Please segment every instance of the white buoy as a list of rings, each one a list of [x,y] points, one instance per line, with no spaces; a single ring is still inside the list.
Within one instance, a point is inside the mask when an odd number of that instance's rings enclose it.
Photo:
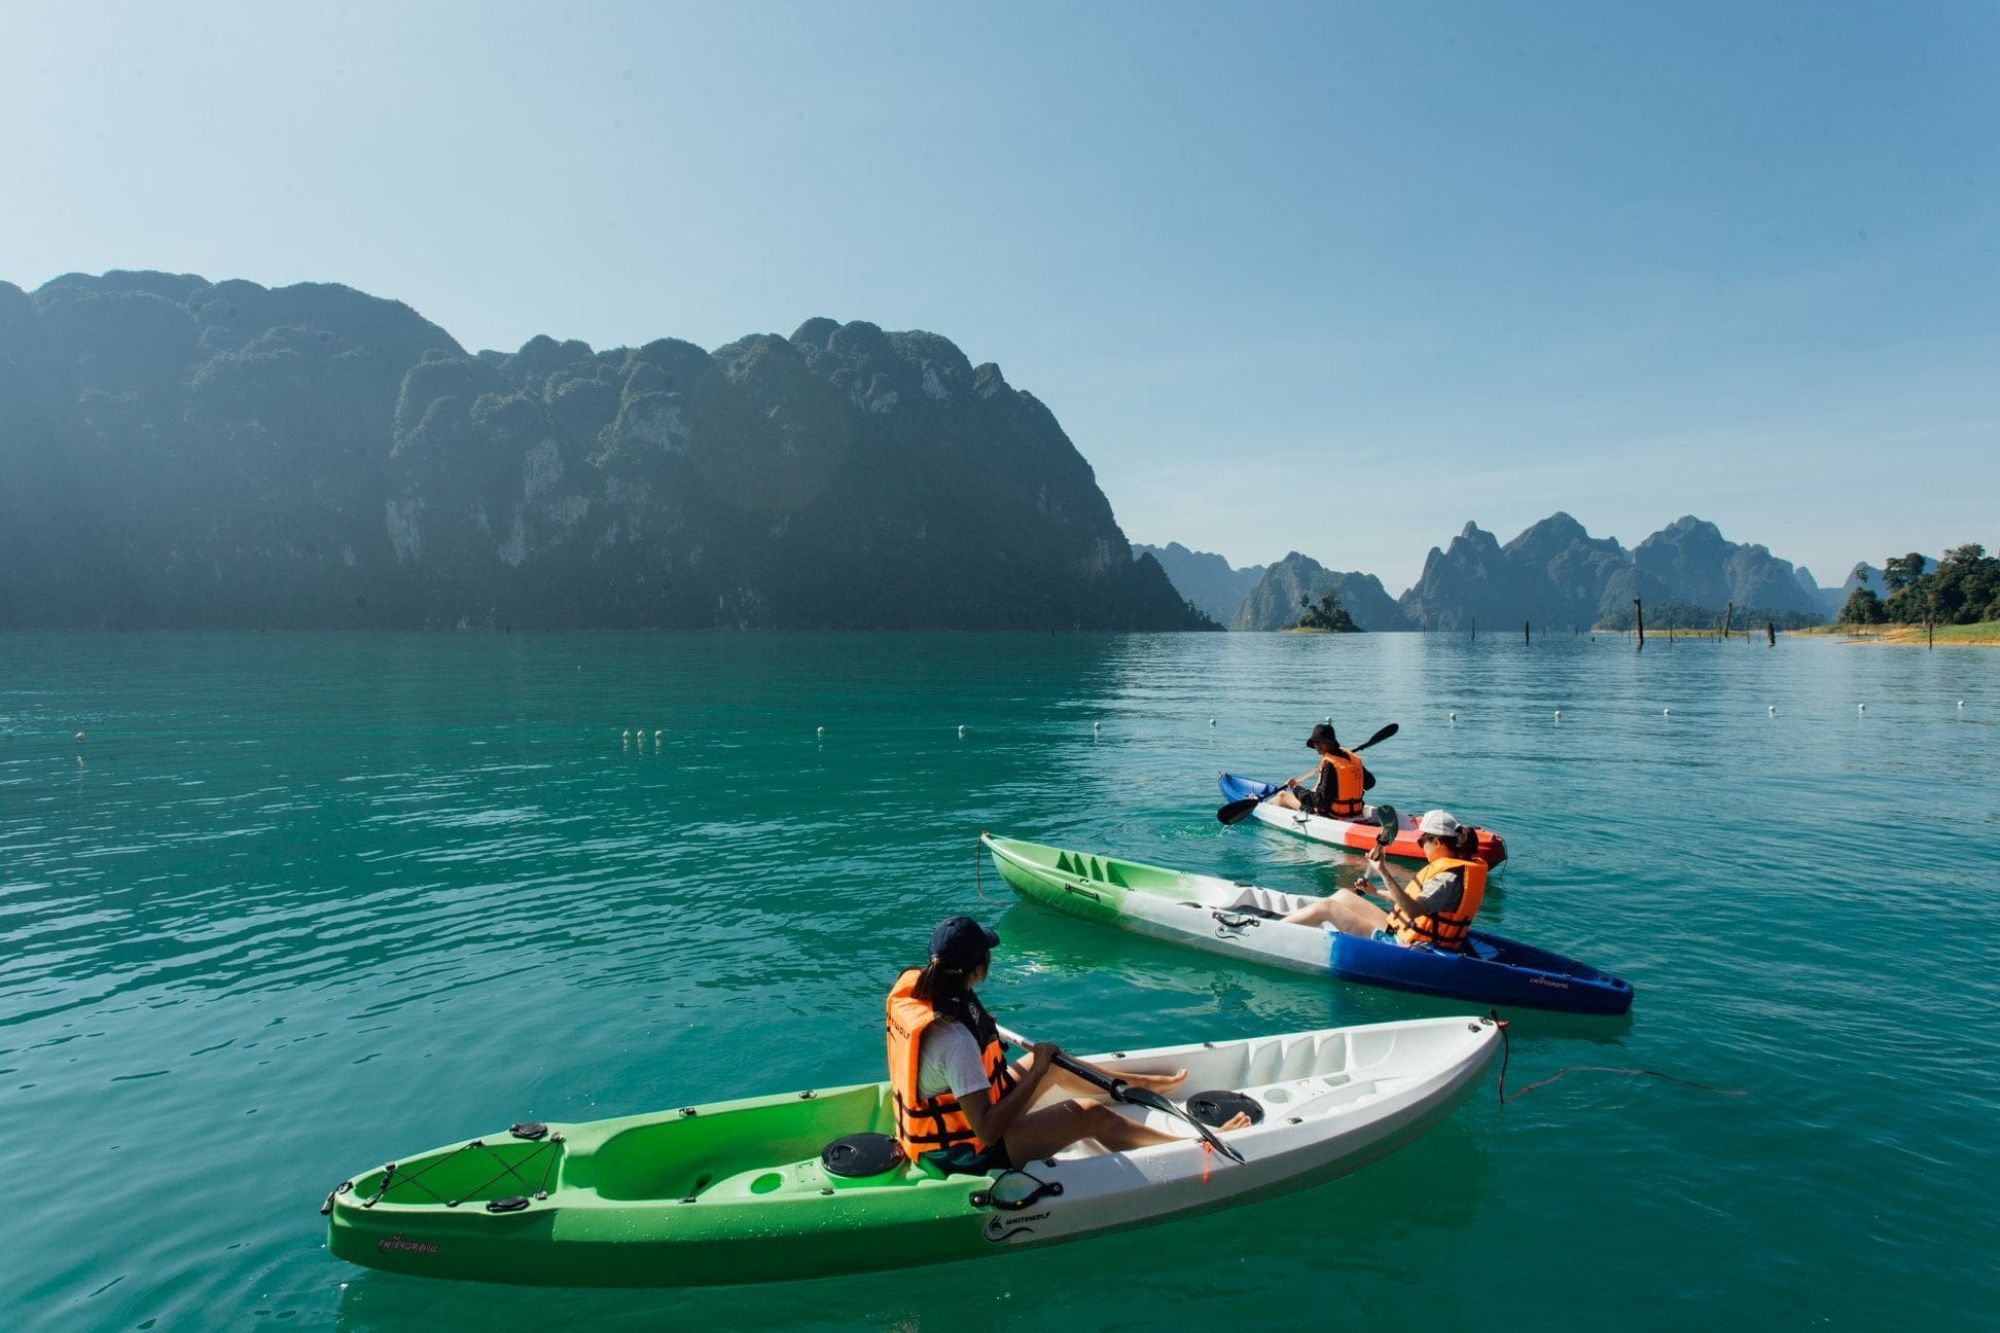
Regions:
[[[1775,716],[1777,712],[1775,705],[1769,705],[1767,711],[1769,715]]]
[[[1963,700],[1959,700],[1957,704],[1957,709],[1962,711],[1964,709],[1965,705]]]
[[[79,743],[84,741],[86,737],[86,733],[80,729],[75,734],[74,741]],[[1961,707],[1963,706],[1961,702]]]
[[[1560,722],[1562,717],[1562,713],[1560,709],[1554,710],[1554,719],[1556,722]]]
[[[816,737],[823,738],[825,733],[825,728],[822,724],[816,727]]]
[[[1455,724],[1457,716],[1455,711],[1449,712],[1449,720]]]
[[[966,729],[965,725],[961,724],[957,727],[957,736],[962,739],[966,733]]]
[[[623,733],[622,738],[628,744],[631,738],[631,733],[630,729],[626,729]]]
[[[1663,708],[1663,716],[1671,716],[1671,707]]]
[[[1865,713],[1865,703],[1857,703],[1857,713]]]
[[[1212,728],[1217,725],[1217,719],[1212,717],[1208,721],[1208,725]]]
[[[1101,729],[1101,722],[1093,722],[1093,732],[1096,733]]]

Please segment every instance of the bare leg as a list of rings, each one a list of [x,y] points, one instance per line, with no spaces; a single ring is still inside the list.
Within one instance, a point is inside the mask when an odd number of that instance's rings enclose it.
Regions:
[[[1303,808],[1297,797],[1290,790],[1280,789],[1267,799],[1269,804],[1287,809],[1298,810]]]
[[[1109,1077],[1122,1078],[1132,1086],[1163,1093],[1170,1092],[1181,1085],[1187,1077],[1187,1071],[1182,1069],[1170,1074],[1146,1074],[1122,1071],[1115,1068],[1092,1065]],[[1051,1072],[1042,1089],[1041,1098],[1046,1100],[1050,1091],[1060,1089],[1066,1096],[1078,1093],[1094,1095],[1102,1092],[1102,1088],[1058,1065]],[[1033,1058],[1031,1054],[1014,1063],[1013,1069],[1016,1079],[1024,1077],[1033,1068]]]
[[[1307,925],[1329,925],[1342,933],[1367,936],[1386,926],[1388,917],[1385,911],[1354,891],[1342,889],[1333,894],[1294,911],[1281,919],[1286,923]]]
[[[1109,1151],[1118,1152],[1176,1141],[1183,1138],[1131,1120],[1093,1098],[1082,1098],[1039,1109],[1019,1118],[1003,1138],[1009,1156],[1016,1164],[1050,1156],[1085,1139],[1094,1139]],[[1222,1127],[1225,1131],[1242,1128],[1250,1124],[1248,1117],[1240,1114]]]

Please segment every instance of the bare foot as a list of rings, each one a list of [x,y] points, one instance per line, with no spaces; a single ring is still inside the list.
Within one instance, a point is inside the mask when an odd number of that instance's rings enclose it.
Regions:
[[[1246,1112],[1239,1112],[1217,1128],[1222,1132],[1228,1132],[1249,1127],[1253,1122]]]

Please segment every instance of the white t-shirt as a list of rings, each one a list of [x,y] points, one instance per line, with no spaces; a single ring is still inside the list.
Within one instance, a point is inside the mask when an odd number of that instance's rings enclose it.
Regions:
[[[948,1091],[956,1098],[990,1090],[991,1084],[983,1065],[980,1048],[969,1030],[955,1020],[939,1017],[923,1030],[920,1036],[918,1083],[917,1092],[920,1097],[932,1097]]]

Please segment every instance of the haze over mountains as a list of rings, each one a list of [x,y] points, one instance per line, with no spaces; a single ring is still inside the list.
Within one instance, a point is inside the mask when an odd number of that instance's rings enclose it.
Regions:
[[[335,285],[261,286],[185,275],[119,272],[60,277],[31,294],[0,282],[0,626],[378,627],[421,626],[1182,629],[1206,627],[1151,558],[1135,558],[1087,464],[1044,404],[936,335],[811,319],[789,336],[757,334],[711,352],[677,339],[603,351],[539,336],[514,353],[470,352],[406,306]]]
[[[1628,619],[1634,597],[1652,605],[1711,608],[1719,612],[1733,602],[1740,617],[1754,613],[1830,618],[1844,599],[1845,589],[1819,587],[1810,574],[1757,545],[1729,542],[1714,524],[1690,516],[1674,521],[1629,550],[1610,537],[1593,537],[1575,518],[1559,512],[1530,526],[1505,545],[1472,522],[1442,548],[1432,547],[1418,582],[1392,602],[1373,575],[1331,571],[1296,551],[1267,569],[1225,622],[1234,630],[1274,630],[1297,623],[1300,595],[1316,598],[1331,587],[1363,629],[1461,630],[1479,622],[1495,629],[1524,622],[1552,628],[1586,627]],[[1228,568],[1219,555],[1206,558]]]

